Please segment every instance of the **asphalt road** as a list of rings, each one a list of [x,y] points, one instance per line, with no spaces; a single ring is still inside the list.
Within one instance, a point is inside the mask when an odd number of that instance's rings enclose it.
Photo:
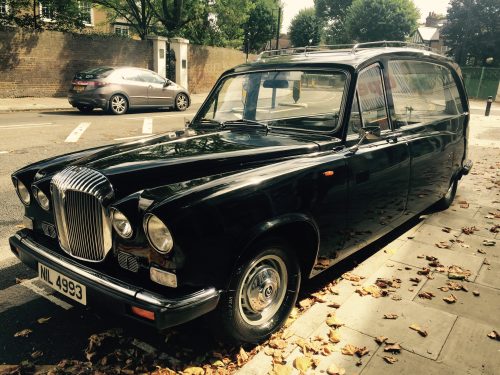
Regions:
[[[21,223],[23,208],[15,193],[9,175],[17,169],[30,163],[56,155],[96,146],[136,139],[145,136],[182,128],[186,119],[192,118],[196,110],[194,106],[185,112],[163,111],[134,112],[123,116],[109,116],[100,111],[87,115],[82,115],[77,111],[0,113],[0,317],[0,374],[2,364],[17,364],[26,359],[39,364],[55,364],[65,358],[85,360],[84,350],[90,335],[117,326],[126,329],[125,335],[142,339],[158,347],[165,346],[164,337],[142,327],[123,323],[115,317],[72,306],[64,297],[53,293],[36,280],[36,274],[11,256],[7,248],[8,237],[17,230],[16,226]],[[198,329],[198,321],[174,330],[180,332],[167,345],[172,351],[179,347],[188,347],[192,356],[214,348],[216,344],[206,331]],[[32,330],[28,337],[14,337],[15,333],[26,329]],[[32,353],[43,352],[39,358],[33,360]],[[51,318],[46,321],[38,322],[39,318]],[[499,115],[500,111],[494,110],[491,115]],[[335,273],[342,272],[341,267],[336,269]],[[357,262],[356,258],[348,262]],[[479,114],[483,111],[472,111]]]

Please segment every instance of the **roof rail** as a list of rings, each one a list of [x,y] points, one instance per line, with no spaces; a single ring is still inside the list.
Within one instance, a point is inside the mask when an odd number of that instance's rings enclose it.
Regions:
[[[369,42],[353,44],[322,45],[313,46],[293,47],[281,49],[266,50],[259,55],[258,60],[265,58],[269,58],[282,56],[303,54],[307,56],[307,53],[326,53],[334,51],[344,52],[348,52],[352,54],[355,54],[357,50],[366,48],[383,47],[408,47],[428,50],[432,50],[428,46],[411,42],[395,41],[377,41],[375,42]]]

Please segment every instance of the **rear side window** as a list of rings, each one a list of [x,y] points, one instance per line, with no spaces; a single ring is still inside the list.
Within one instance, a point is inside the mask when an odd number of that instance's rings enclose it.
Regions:
[[[389,61],[389,78],[394,104],[394,111],[391,115],[392,120],[396,127],[439,120],[455,116],[463,112],[459,92],[450,70],[446,67],[432,63],[415,61]]]
[[[93,68],[85,70],[76,74],[75,77],[77,79],[90,79],[105,78],[111,74],[114,70],[113,68],[109,67],[96,67],[98,68]]]
[[[122,77],[124,80],[133,81],[144,82],[143,78],[142,77],[142,72],[141,70],[131,69],[127,69],[122,72]]]

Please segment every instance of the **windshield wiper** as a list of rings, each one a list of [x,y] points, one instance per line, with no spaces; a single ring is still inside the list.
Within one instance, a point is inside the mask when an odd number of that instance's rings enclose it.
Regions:
[[[268,124],[254,120],[248,119],[241,119],[231,120],[227,120],[221,123],[222,128],[234,125],[237,126],[253,126],[251,127],[258,126],[263,127],[266,131],[266,135],[271,129]]]
[[[217,120],[213,119],[206,118],[202,118],[195,122],[198,123],[208,125],[212,125],[220,127],[224,126],[223,125],[223,123]]]

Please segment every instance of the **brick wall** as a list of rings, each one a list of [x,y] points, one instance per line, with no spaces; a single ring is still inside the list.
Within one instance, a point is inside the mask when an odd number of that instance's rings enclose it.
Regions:
[[[214,47],[210,47],[190,44],[188,47],[188,79],[189,89],[191,93],[201,93],[208,92],[212,87],[215,82],[223,72],[239,64],[245,63],[246,55],[239,51],[231,49]],[[252,61],[257,57],[254,55],[249,55],[249,61]]]
[[[146,68],[153,68],[152,60],[153,56],[151,42],[132,40],[115,37],[104,37],[64,33],[48,31],[41,32],[9,31],[0,31],[0,98],[32,96],[36,97],[49,96],[65,96],[72,78],[76,72],[93,66],[106,65],[128,65]]]

